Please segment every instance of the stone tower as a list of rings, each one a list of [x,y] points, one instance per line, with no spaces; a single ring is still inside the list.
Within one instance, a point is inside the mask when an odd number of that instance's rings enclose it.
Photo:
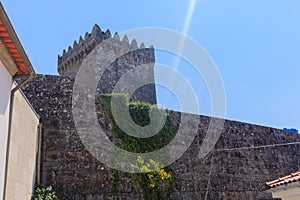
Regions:
[[[118,80],[127,72],[132,69],[140,65],[150,65],[152,70],[150,71],[145,71],[143,75],[149,77],[153,77],[154,81],[154,62],[155,64],[154,48],[152,47],[146,48],[142,42],[139,47],[135,39],[133,39],[130,43],[126,34],[121,40],[117,32],[112,37],[109,29],[104,32],[96,23],[90,33],[85,33],[84,40],[81,35],[78,42],[74,40],[73,47],[69,46],[67,50],[63,50],[62,55],[58,55],[58,67],[57,67],[59,75],[63,76],[67,76],[71,78],[75,78],[78,71],[84,59],[90,54],[93,49],[103,41],[112,38],[114,43],[118,46],[126,46],[131,47],[136,50],[130,52],[123,55],[115,60],[106,70],[100,80],[101,84],[99,86],[101,93],[111,93]],[[134,93],[130,98],[131,101],[140,101],[147,102],[153,104],[157,103],[156,99],[156,95],[155,84],[147,84],[137,89]]]

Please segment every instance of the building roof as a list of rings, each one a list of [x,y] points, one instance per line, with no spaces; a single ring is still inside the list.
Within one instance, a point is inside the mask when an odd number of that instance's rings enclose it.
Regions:
[[[16,73],[19,74],[28,74],[32,73],[35,74],[34,70],[22,46],[19,40],[5,11],[0,1],[0,41],[4,44],[12,58],[17,67]]]
[[[270,188],[274,188],[278,186],[281,186],[300,181],[300,171],[293,173],[290,174],[290,175],[283,177],[277,179],[266,183]]]

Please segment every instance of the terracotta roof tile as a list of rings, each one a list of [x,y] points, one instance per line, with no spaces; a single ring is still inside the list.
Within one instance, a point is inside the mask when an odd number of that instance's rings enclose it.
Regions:
[[[1,1],[0,3],[0,38],[1,42],[5,45],[8,51],[15,63],[18,69],[18,73],[21,74],[35,74],[35,72],[21,43],[20,42],[18,37],[3,7]]]
[[[7,31],[5,25],[4,27],[4,23],[0,20],[0,36],[1,40],[5,43],[6,46],[13,58],[18,67],[19,73],[22,74],[27,74],[29,73],[28,70],[25,65],[19,54],[19,53],[16,48],[11,39],[10,36]]]
[[[297,172],[293,173],[290,174],[290,175],[283,177],[277,179],[269,182],[266,182],[267,185],[271,188],[273,188],[279,186],[284,185],[295,182],[300,181],[300,171]]]

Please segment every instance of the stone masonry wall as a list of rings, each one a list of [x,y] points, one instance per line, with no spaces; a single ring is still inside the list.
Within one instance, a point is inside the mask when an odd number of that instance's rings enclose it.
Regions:
[[[299,142],[300,137],[295,134],[276,129],[238,122],[226,120],[224,129],[213,151],[203,159],[198,159],[198,149],[206,133],[210,118],[205,116],[198,116],[201,122],[198,128],[198,133],[194,141],[186,153],[170,166],[176,171],[176,180],[171,199],[272,199],[271,194],[266,192],[265,182],[269,181],[296,171],[300,169],[300,145],[293,144],[280,146],[276,144]],[[59,196],[63,196],[67,199],[81,200],[112,199],[112,170],[94,158],[84,147],[78,135],[73,122],[72,113],[72,94],[73,78],[45,75],[39,75],[36,79],[29,83],[23,90],[30,102],[41,117],[43,125],[43,148],[42,181],[44,185],[52,185]],[[122,199],[133,199],[130,180],[123,173],[121,187]],[[99,120],[109,132],[109,124],[105,123],[100,115]],[[178,113],[174,112],[174,118]]]

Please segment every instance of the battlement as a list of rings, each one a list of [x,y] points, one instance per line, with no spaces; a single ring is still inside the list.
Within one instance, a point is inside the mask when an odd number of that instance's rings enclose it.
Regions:
[[[134,58],[135,62],[140,63],[141,59],[143,62],[141,63],[154,63],[154,50],[152,45],[148,48],[145,47],[144,43],[140,43],[139,47],[137,42],[134,38],[131,42],[126,35],[121,39],[118,33],[115,33],[112,37],[110,30],[108,29],[104,32],[96,23],[90,33],[86,32],[84,38],[80,36],[78,41],[75,40],[72,47],[70,45],[67,50],[64,48],[62,55],[58,55],[58,74],[71,77],[75,77],[78,70],[84,58],[99,44],[103,41],[107,39],[113,38],[113,41],[117,43],[119,47],[123,46],[134,49],[142,50],[142,53],[135,53]]]

